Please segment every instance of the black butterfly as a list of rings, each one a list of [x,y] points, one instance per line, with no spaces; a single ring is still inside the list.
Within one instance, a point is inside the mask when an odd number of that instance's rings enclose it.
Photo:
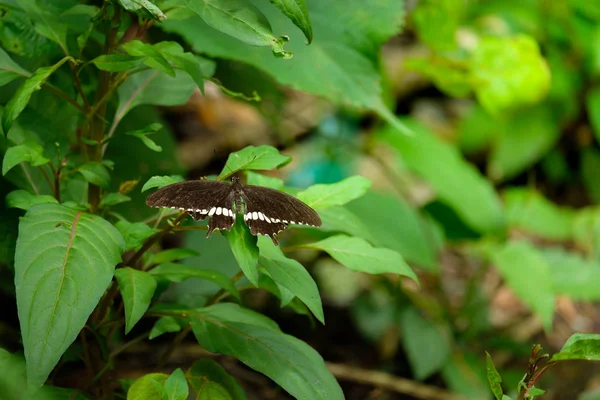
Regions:
[[[235,222],[237,213],[244,214],[244,220],[253,235],[259,234],[271,237],[274,243],[279,244],[276,235],[291,224],[309,225],[318,227],[322,225],[319,215],[310,207],[296,198],[282,192],[265,187],[242,184],[237,176],[233,176],[231,184],[223,182],[207,180],[188,181],[172,184],[162,188],[151,194],[146,201],[147,206],[177,208],[186,211],[197,221],[210,217],[207,236],[208,238],[215,229],[230,230]]]

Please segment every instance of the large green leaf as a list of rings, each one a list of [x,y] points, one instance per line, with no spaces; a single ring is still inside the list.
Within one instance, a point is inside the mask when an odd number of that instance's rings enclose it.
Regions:
[[[167,379],[164,384],[164,387],[168,397],[166,398],[169,400],[185,400],[188,398],[189,390],[188,384],[185,376],[183,372],[180,368],[177,368]]]
[[[271,146],[264,145],[260,146],[248,146],[241,150],[230,154],[225,166],[217,179],[222,180],[232,175],[241,170],[269,170],[282,167],[291,161],[291,157],[280,154],[278,150]]]
[[[163,398],[156,386],[154,382],[162,384],[167,380],[168,376],[163,373],[152,373],[141,377],[132,384],[127,393],[127,400],[163,400]]]
[[[546,330],[550,330],[552,326],[555,303],[555,299],[550,270],[548,264],[539,251],[532,245],[526,242],[509,242],[505,246],[492,250],[492,259],[496,267],[514,293],[539,316]]]
[[[332,374],[327,369],[320,355],[312,348],[305,343],[294,337],[283,333],[274,326],[266,324],[266,318],[251,311],[237,307],[235,314],[230,304],[218,304],[213,306],[197,310],[190,314],[190,322],[194,333],[199,343],[209,351],[228,355],[236,358],[255,370],[268,376],[294,397],[300,400],[340,400],[344,398],[342,391]]]
[[[315,209],[325,209],[332,206],[341,205],[345,204],[365,194],[371,185],[371,181],[366,178],[359,176],[353,176],[333,184],[320,184],[314,185],[297,194],[298,199],[299,199]]]
[[[258,263],[259,251],[257,245],[257,237],[251,234],[246,224],[241,221],[237,221],[234,225],[231,231],[225,231],[223,232],[227,239],[234,255],[241,269],[246,277],[254,286],[258,286],[258,280],[259,276],[258,271]]]
[[[27,365],[28,383],[34,386],[41,386],[64,352],[75,339],[112,279],[115,265],[120,261],[124,246],[123,238],[112,225],[100,217],[55,204],[42,204],[30,208],[20,222],[15,259],[15,282],[18,311]]]
[[[368,242],[361,238],[342,235],[336,235],[320,241],[303,245],[303,247],[318,249],[325,251],[340,263],[353,270],[374,274],[387,273],[395,273],[401,275],[407,276],[418,282],[417,277],[398,252],[384,248],[374,248]]]
[[[413,121],[407,121],[407,125],[417,134],[411,137],[400,134],[395,130],[388,128],[380,132],[379,138],[397,149],[406,165],[424,178],[433,188],[437,193],[440,199],[452,207],[457,213],[468,225],[482,233],[497,232],[503,228],[503,214],[500,201],[492,185],[450,145],[443,142],[423,126]]]
[[[275,246],[270,239],[264,236],[260,236],[258,240],[258,246],[260,250],[259,264],[267,270],[274,281],[288,290],[300,299],[311,311],[320,322],[324,323],[324,315],[321,300],[317,286],[313,279],[303,266],[297,261],[284,256],[279,247]]]
[[[257,8],[245,1],[239,0],[187,0],[186,2],[189,9],[199,15],[206,24],[215,29],[231,36],[245,43],[256,46],[271,46],[274,56],[282,58],[291,58],[292,54],[283,50],[283,45],[287,40],[287,38],[278,38],[273,35],[269,22],[262,12]]]
[[[122,295],[125,308],[126,325],[125,330],[125,334],[129,333],[133,327],[143,316],[149,306],[155,291],[157,285],[156,281],[151,275],[146,272],[133,269],[129,267],[120,268],[115,271],[115,275]]]
[[[275,7],[262,1],[254,0],[253,4],[265,14],[277,32],[284,32],[290,36],[290,43],[285,47],[295,54],[293,59],[284,61],[276,59],[266,49],[254,48],[213,29],[198,17],[174,22],[165,21],[162,27],[167,31],[180,34],[196,51],[218,57],[239,60],[270,73],[281,83],[303,91],[323,96],[339,104],[348,104],[358,107],[366,107],[374,110],[404,132],[409,131],[393,115],[385,105],[381,93],[381,79],[377,62],[377,54],[381,45],[399,31],[404,17],[403,2],[392,0],[379,1],[376,7],[364,7],[364,2],[358,0],[338,1],[307,0],[307,4],[311,16],[315,39],[309,47],[305,45],[301,32]]]
[[[6,105],[6,106],[2,115],[2,128],[5,134],[8,134],[13,122],[22,112],[28,103],[32,95],[35,91],[40,90],[42,85],[48,78],[54,72],[63,64],[68,60],[72,60],[71,57],[66,57],[50,67],[42,67],[36,70],[33,75],[26,79]]]

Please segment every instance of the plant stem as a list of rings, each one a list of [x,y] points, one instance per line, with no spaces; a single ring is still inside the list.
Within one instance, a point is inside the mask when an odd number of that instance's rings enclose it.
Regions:
[[[164,367],[166,363],[172,354],[175,349],[183,340],[187,336],[191,330],[191,326],[187,325],[175,338],[161,357],[158,363],[158,368]]]

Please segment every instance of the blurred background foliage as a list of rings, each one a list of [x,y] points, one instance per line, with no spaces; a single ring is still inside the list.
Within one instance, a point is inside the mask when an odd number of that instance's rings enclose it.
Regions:
[[[170,77],[140,98],[119,124],[105,156],[116,166],[111,170],[109,191],[125,193],[133,199],[110,209],[131,222],[153,217],[154,211],[144,206],[145,193],[123,190],[123,182],[144,181],[155,175],[183,175],[190,180],[219,172],[229,153],[250,144],[272,144],[294,158],[292,164],[272,175],[299,189],[317,183],[332,183],[357,173],[374,181],[370,193],[348,204],[325,210],[336,224],[322,229],[347,231],[377,246],[398,250],[416,271],[422,286],[390,276],[370,275],[347,270],[332,259],[301,251],[296,255],[317,279],[324,301],[327,326],[317,327],[261,290],[244,291],[248,302],[274,319],[287,331],[313,345],[327,362],[387,373],[390,380],[404,376],[410,390],[398,393],[396,388],[356,379],[344,369],[333,370],[349,399],[446,398],[452,393],[475,399],[491,399],[485,373],[485,350],[491,354],[508,390],[516,388],[524,373],[532,343],[542,343],[547,350],[558,350],[573,332],[599,332],[600,268],[600,145],[600,4],[583,0],[457,0],[308,2],[315,38],[308,47],[302,33],[266,2],[254,2],[268,17],[275,32],[289,34],[292,60],[275,59],[269,48],[252,47],[214,30],[171,0],[155,2],[169,18],[147,32],[147,41],[174,40],[203,57],[204,93],[192,89],[189,76]],[[44,143],[44,154],[52,159],[81,145],[80,141],[64,134],[77,126],[71,106],[47,91],[38,91],[7,137],[0,135],[0,150],[29,139]],[[15,350],[19,338],[11,270],[20,211],[0,206],[0,304],[0,346]],[[16,62],[30,70],[56,62],[57,45],[36,32],[20,13],[11,12],[0,18],[0,45]],[[188,265],[214,269],[233,277],[239,267],[221,234],[205,240],[203,232],[184,231],[165,239],[165,248],[185,245],[200,255],[184,260]],[[600,399],[596,365],[567,364],[541,384],[552,398]],[[17,188],[29,189],[28,173],[42,195],[50,192],[39,170],[24,166],[12,169],[0,182],[2,196]],[[216,288],[189,280],[169,290],[165,296],[191,306],[201,305]],[[74,1],[43,2],[47,10],[63,15],[71,30],[84,34],[92,14],[72,8]],[[265,381],[232,372],[259,398],[285,398]],[[139,145],[139,138],[123,134],[157,122],[165,126],[151,138],[163,151],[159,152]],[[85,177],[73,170],[63,196],[75,200],[85,195]],[[0,90],[0,104],[5,104],[19,85],[13,81]],[[177,351],[172,362],[186,363],[194,343]],[[58,87],[68,82],[66,69],[53,74],[52,83]],[[141,353],[133,353],[123,363],[139,369]],[[118,95],[123,99],[132,88],[123,85]],[[256,93],[262,101],[245,101]],[[436,397],[422,397],[430,388]]]

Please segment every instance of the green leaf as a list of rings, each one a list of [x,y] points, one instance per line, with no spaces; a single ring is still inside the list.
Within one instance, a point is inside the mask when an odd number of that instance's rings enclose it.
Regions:
[[[441,375],[445,383],[452,392],[462,396],[467,399],[478,400],[490,398],[490,390],[486,378],[484,365],[480,364],[480,357],[476,358],[468,353],[465,354],[461,352],[453,354],[441,372]]]
[[[354,236],[360,237],[372,243],[375,241],[369,229],[361,220],[358,216],[343,206],[332,206],[332,207],[319,211],[319,216],[321,217],[323,225],[319,229],[324,231],[345,233]]]
[[[320,322],[324,324],[324,315],[321,300],[317,286],[313,279],[303,266],[297,261],[286,257],[277,246],[276,247],[268,237],[260,236],[258,239],[258,246],[260,250],[259,264],[265,268],[275,282],[291,292],[303,302],[311,311]]]
[[[416,8],[411,12],[411,17],[420,40],[438,52],[451,51],[456,50],[456,32],[459,27],[465,7],[461,0],[443,0],[434,2],[425,1],[417,3]]]
[[[556,112],[551,106],[530,107],[512,114],[510,118],[501,119],[493,122],[493,126],[496,134],[488,164],[489,176],[496,181],[504,181],[514,177],[537,162],[555,145],[561,134],[560,125]]]
[[[162,20],[166,18],[164,14],[152,1],[148,0],[118,0],[122,7],[127,10],[133,12],[137,14],[143,18],[150,18],[160,22]]]
[[[443,334],[439,327],[421,316],[415,308],[408,308],[401,313],[400,320],[400,326],[402,333],[403,341],[403,345],[411,365],[413,372],[418,380],[423,380],[439,370],[448,362],[450,355],[450,346],[448,338]]]
[[[523,188],[513,188],[508,190],[504,193],[504,197],[506,210],[506,218],[508,226],[513,229],[517,229],[542,237],[555,240],[567,240],[571,238],[574,215],[573,210],[559,207],[545,198],[540,194],[534,190]]]
[[[133,40],[120,45],[130,56],[145,57],[144,64],[151,68],[161,71],[173,77],[175,76],[175,72],[167,60],[153,45],[142,42],[138,40]]]
[[[317,249],[325,251],[338,262],[344,265],[351,270],[365,272],[373,274],[390,273],[394,273],[409,277],[418,283],[418,279],[412,270],[406,263],[400,254],[395,251],[384,248],[374,248],[362,238],[346,236],[347,235],[336,235],[318,242],[301,245],[304,247]]]
[[[39,34],[58,44],[65,55],[69,53],[67,46],[67,32],[68,26],[56,15],[39,7],[34,0],[23,0],[18,3],[28,15],[26,16],[34,22],[35,29]]]
[[[141,377],[132,384],[127,393],[127,400],[163,400],[161,394],[153,382],[158,382],[162,384],[167,381],[168,375],[161,373],[152,373]]]
[[[229,394],[226,389],[219,384],[211,381],[204,381],[203,384],[198,387],[196,400],[231,400],[232,398]]]
[[[177,368],[169,377],[164,384],[165,389],[168,396],[168,400],[186,400],[188,396],[189,392],[188,382],[187,384],[186,378],[183,372],[180,368]]]
[[[245,43],[255,46],[270,46],[274,55],[279,58],[288,59],[292,57],[292,53],[285,51],[282,46],[289,38],[278,38],[273,35],[269,21],[262,12],[251,4],[240,0],[202,0],[198,1],[186,0],[188,8],[198,14],[207,25],[215,29],[231,36]]]
[[[284,183],[282,179],[272,177],[250,171],[247,171],[246,175],[247,177],[247,184],[250,185],[261,186],[270,188],[282,191],[284,187]]]
[[[128,135],[133,136],[138,138],[150,149],[157,152],[162,152],[162,147],[158,145],[151,139],[147,135],[155,133],[163,128],[162,124],[157,123],[153,123],[143,129],[125,133]]]
[[[232,400],[247,400],[245,393],[235,379],[230,375],[218,364],[215,361],[206,359],[196,361],[188,370],[187,374],[190,384],[197,394],[206,382],[207,381],[214,382],[224,388]]]
[[[171,176],[154,176],[149,179],[142,187],[141,192],[145,191],[152,188],[161,188],[168,185],[175,183],[182,182],[186,179],[178,175],[173,175]]]
[[[248,146],[241,150],[230,154],[225,166],[217,179],[223,180],[241,170],[269,170],[282,167],[290,162],[292,158],[280,154],[278,150],[271,146],[263,145],[261,146]]]
[[[201,345],[209,351],[235,357],[251,368],[266,375],[298,400],[340,400],[344,398],[342,391],[332,374],[328,371],[322,358],[312,347],[292,336],[283,333],[274,326],[270,327],[257,321],[269,321],[266,317],[245,309],[237,307],[238,312],[234,314],[230,305],[224,304],[218,304],[190,312],[190,321],[194,334]]]
[[[4,156],[2,166],[2,174],[4,175],[15,166],[23,162],[27,162],[35,167],[48,163],[50,160],[43,156],[43,147],[32,141],[26,141],[19,145],[11,147],[7,150]]]
[[[170,249],[162,251],[156,254],[152,260],[153,263],[160,264],[180,260],[185,258],[198,256],[200,253],[194,250],[186,248],[173,248],[175,249]]]
[[[305,0],[270,0],[270,2],[280,9],[296,26],[302,30],[309,44],[312,42],[313,36],[312,27],[308,10]]]
[[[387,247],[400,253],[407,261],[432,270],[437,269],[438,245],[435,239],[436,235],[435,227],[421,215],[415,208],[399,197],[391,194],[370,191],[363,196],[345,206],[367,226],[371,235],[375,237],[373,242],[366,236],[353,233],[352,235],[367,239],[374,245],[378,247]],[[320,211],[320,215],[329,210]],[[327,221],[323,219],[324,227]]]
[[[162,317],[156,321],[149,335],[149,339],[151,340],[165,333],[170,332],[168,333],[179,332],[183,328],[176,318],[169,316],[165,316],[167,317]]]
[[[564,344],[560,352],[553,355],[550,361],[575,360],[579,360],[600,361],[600,334],[574,333]]]
[[[110,175],[108,171],[104,165],[100,163],[96,162],[89,162],[80,166],[77,171],[81,173],[86,180],[87,181],[92,183],[105,189],[109,187],[110,181]]]
[[[257,245],[257,237],[251,234],[247,225],[240,220],[235,223],[230,232],[227,231],[223,232],[228,241],[233,254],[245,276],[255,287],[258,286],[258,279],[259,277],[257,263],[258,265],[259,251]]]
[[[5,197],[5,203],[8,208],[18,208],[23,210],[27,210],[34,205],[38,204],[49,203],[53,203],[58,204],[58,202],[53,196],[45,195],[34,195],[27,191],[19,189],[11,192]]]
[[[134,108],[142,104],[162,106],[173,106],[186,104],[196,87],[196,83],[186,74],[179,71],[175,71],[175,77],[172,77],[162,72],[154,70],[149,70],[130,75],[118,89],[119,101],[116,116],[121,118]]]
[[[436,191],[439,198],[453,208],[460,217],[471,227],[482,233],[497,232],[503,228],[503,214],[500,201],[491,183],[487,180],[452,147],[443,142],[423,126],[413,121],[407,121],[407,125],[417,134],[412,137],[407,137],[390,128],[384,130],[379,134],[379,138],[399,151],[402,159],[410,169],[422,176]]]
[[[181,34],[196,52],[214,57],[232,59],[246,63],[269,73],[280,83],[318,96],[322,96],[338,104],[369,108],[406,133],[406,127],[402,125],[386,106],[382,98],[380,68],[378,61],[378,52],[384,42],[399,33],[404,17],[404,5],[394,0],[379,1],[376,7],[364,7],[364,1],[352,0],[331,3],[318,0],[306,0],[315,32],[319,32],[310,46],[306,46],[303,34],[279,10],[263,1],[251,1],[254,5],[262,11],[277,30],[290,35],[287,47],[296,57],[285,62],[276,59],[268,52],[253,48],[227,35],[215,31],[200,18],[196,17],[181,21],[165,21],[161,27],[169,32]],[[319,70],[319,79],[315,79],[315,70]],[[208,36],[212,40],[204,40]]]
[[[20,77],[29,77],[31,74],[11,59],[11,58],[0,46],[0,87],[3,86]]]
[[[39,68],[30,77],[26,79],[6,105],[2,117],[2,128],[5,134],[8,134],[14,120],[19,116],[26,106],[34,92],[41,89],[41,86],[45,83],[49,76],[53,73],[68,60],[72,60],[72,57],[66,57],[61,60],[52,66]]]
[[[503,400],[504,395],[503,394],[502,385],[501,387],[502,380],[500,375],[496,369],[491,357],[486,350],[486,362],[487,378],[492,392],[497,400]]]
[[[115,205],[131,201],[130,197],[117,192],[118,193],[108,193],[103,195],[100,203],[100,207],[106,207]]]
[[[489,35],[480,37],[480,41],[474,50],[470,64],[472,78],[476,83],[474,89],[480,103],[491,113],[499,113],[504,110],[538,102],[546,96],[550,87],[550,70],[545,60],[540,53],[539,46],[533,38],[523,34],[510,37],[501,37]],[[518,71],[514,71],[514,65],[519,65]]]
[[[132,69],[142,64],[147,60],[147,56],[134,56],[126,54],[110,54],[106,55],[102,55],[96,58],[91,61],[98,69],[111,72],[118,72],[127,71]]]
[[[154,229],[145,224],[140,222],[136,223],[131,223],[124,220],[116,222],[115,226],[119,231],[123,237],[125,241],[125,251],[131,250],[137,248],[143,244],[148,238],[158,231],[157,229]]]
[[[150,270],[150,274],[156,278],[165,279],[174,282],[181,282],[190,278],[199,278],[213,282],[231,294],[237,299],[240,300],[240,295],[238,290],[229,278],[224,274],[217,271],[201,269],[181,264],[171,263],[164,263]]]
[[[596,254],[600,249],[600,207],[587,207],[576,211],[573,218],[573,239],[578,246],[589,253]]]
[[[30,208],[20,222],[15,257],[15,283],[18,311],[27,365],[28,384],[35,387],[42,385],[62,355],[76,338],[111,281],[115,265],[120,262],[124,247],[123,238],[112,225],[100,217],[55,204],[40,204]]]
[[[204,93],[204,77],[210,77],[214,68],[210,68],[207,64],[207,60],[192,53],[184,51],[181,45],[176,42],[164,41],[156,44],[154,46],[158,51],[169,59],[173,63],[175,67],[187,73],[190,78],[192,78],[201,91]]]
[[[133,269],[129,267],[126,267],[115,270],[115,276],[119,285],[119,288],[122,295],[125,308],[126,325],[124,334],[128,334],[136,323],[142,318],[149,306],[157,286],[156,281],[151,275],[146,272]]]
[[[320,184],[314,185],[297,194],[298,199],[299,199],[315,209],[325,209],[332,206],[341,205],[345,204],[365,194],[371,185],[371,181],[366,178],[359,176],[353,176],[333,184]]]
[[[503,247],[493,250],[492,260],[509,287],[513,290],[516,295],[540,317],[546,330],[551,331],[555,303],[555,299],[549,265],[534,246],[525,242],[509,242]]]

